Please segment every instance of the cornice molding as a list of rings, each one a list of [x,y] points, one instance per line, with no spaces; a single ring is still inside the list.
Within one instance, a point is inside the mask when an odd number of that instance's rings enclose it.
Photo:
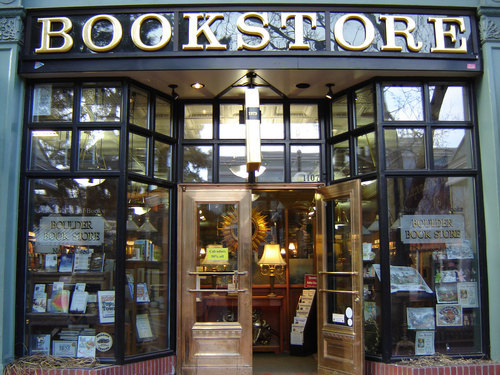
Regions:
[[[497,17],[490,17],[483,15],[480,17],[479,26],[481,44],[488,42],[500,42],[500,19]]]
[[[22,43],[23,33],[23,25],[22,20],[20,16],[0,16],[0,42],[13,42]]]

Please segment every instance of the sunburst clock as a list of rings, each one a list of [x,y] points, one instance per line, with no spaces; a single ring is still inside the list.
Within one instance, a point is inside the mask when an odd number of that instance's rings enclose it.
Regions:
[[[234,211],[222,217],[223,219],[220,229],[223,237],[223,242],[228,249],[232,252],[236,252],[238,245],[238,214]],[[264,240],[269,230],[269,226],[264,215],[256,209],[253,209],[251,218],[252,226],[252,247],[253,251],[258,251],[259,246]]]

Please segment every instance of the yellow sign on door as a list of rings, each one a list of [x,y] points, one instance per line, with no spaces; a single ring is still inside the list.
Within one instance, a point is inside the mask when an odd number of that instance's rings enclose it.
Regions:
[[[227,264],[229,260],[229,252],[227,247],[207,247],[206,251],[207,251],[205,259],[205,263],[206,262],[210,264],[219,263],[225,263]]]

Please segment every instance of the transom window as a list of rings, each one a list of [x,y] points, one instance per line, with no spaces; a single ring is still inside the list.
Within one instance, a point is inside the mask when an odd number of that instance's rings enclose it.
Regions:
[[[282,182],[318,182],[324,179],[322,171],[323,161],[322,129],[318,104],[296,103],[262,103],[260,107],[261,111],[261,124],[260,128],[262,163],[260,169],[255,172],[256,181],[261,183]],[[248,177],[245,155],[245,125],[239,118],[244,105],[235,103],[218,103],[214,104],[196,103],[188,103],[184,105],[183,132],[183,163],[182,178],[183,182],[246,182]]]

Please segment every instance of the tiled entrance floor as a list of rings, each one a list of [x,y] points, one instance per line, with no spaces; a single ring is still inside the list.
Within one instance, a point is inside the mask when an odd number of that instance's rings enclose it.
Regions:
[[[297,375],[317,375],[317,364],[316,355],[306,356],[292,356],[288,354],[260,353],[254,353],[253,358],[253,375],[276,375],[280,374]]]

